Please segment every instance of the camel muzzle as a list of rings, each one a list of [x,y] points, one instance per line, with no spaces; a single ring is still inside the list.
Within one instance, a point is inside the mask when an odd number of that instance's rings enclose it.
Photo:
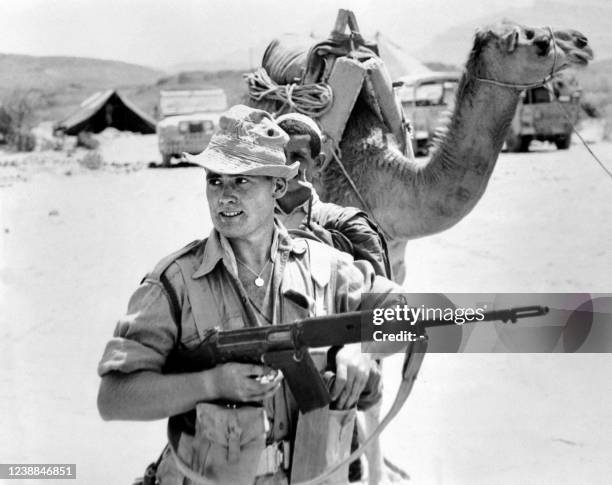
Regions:
[[[582,35],[576,37],[575,43],[578,48],[585,48],[588,44],[588,40],[586,36],[582,36]]]
[[[548,36],[541,36],[535,39],[534,39],[533,43],[537,49],[538,56],[546,56],[549,54],[551,47],[551,38]]]

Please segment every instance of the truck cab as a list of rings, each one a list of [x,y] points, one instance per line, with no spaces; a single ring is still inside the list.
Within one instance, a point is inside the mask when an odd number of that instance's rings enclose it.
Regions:
[[[159,149],[162,156],[162,162],[164,166],[170,166],[173,157],[179,158],[183,152],[194,154],[200,153],[205,149],[218,126],[220,114],[227,109],[227,99],[224,91],[219,88],[198,88],[188,89],[181,87],[176,89],[162,90],[160,94],[160,98],[158,110],[160,117],[157,127]]]
[[[461,74],[454,72],[432,72],[422,75],[401,77],[394,84],[406,118],[411,122],[413,130],[412,139],[414,153],[418,155],[426,155],[429,151],[437,128],[443,123],[447,112],[452,111],[457,87]]]
[[[579,116],[581,91],[560,80],[556,80],[543,86],[526,90],[522,94],[506,140],[506,149],[511,152],[523,152],[527,151],[532,140],[546,141],[554,143],[558,149],[569,149],[573,129],[572,125],[578,121]]]

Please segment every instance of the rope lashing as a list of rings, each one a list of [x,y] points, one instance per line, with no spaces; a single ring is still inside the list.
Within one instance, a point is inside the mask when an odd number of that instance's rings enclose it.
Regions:
[[[331,88],[328,84],[322,83],[300,85],[296,84],[279,85],[272,80],[265,69],[260,67],[256,71],[244,75],[248,85],[249,95],[251,99],[256,101],[269,100],[281,101],[283,104],[279,112],[283,112],[286,107],[291,111],[295,111],[313,118],[318,118],[330,110],[333,104],[333,93]]]
[[[553,90],[547,86],[547,89],[555,101],[555,103],[559,110],[565,118],[572,128],[573,131],[577,136],[583,145],[591,156],[599,165],[610,178],[612,178],[612,173],[597,156],[589,146],[580,133],[573,122],[572,117],[568,111],[563,104],[558,99],[554,94]]]

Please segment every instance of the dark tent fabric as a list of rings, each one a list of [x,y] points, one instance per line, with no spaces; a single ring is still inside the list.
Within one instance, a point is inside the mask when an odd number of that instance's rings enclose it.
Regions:
[[[77,111],[73,113],[56,125],[56,130],[61,131],[68,135],[76,135],[83,131],[98,133],[110,126],[122,131],[130,131],[145,134],[156,133],[156,124],[154,120],[140,110],[114,90],[95,93],[82,103]]]

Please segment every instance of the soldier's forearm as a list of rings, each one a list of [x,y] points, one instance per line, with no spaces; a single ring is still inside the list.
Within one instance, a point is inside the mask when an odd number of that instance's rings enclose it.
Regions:
[[[98,396],[98,409],[103,419],[108,420],[156,420],[182,413],[194,408],[197,402],[205,401],[214,399],[214,387],[211,377],[208,372],[168,375],[148,371],[129,374],[113,373],[106,375],[102,378]]]

